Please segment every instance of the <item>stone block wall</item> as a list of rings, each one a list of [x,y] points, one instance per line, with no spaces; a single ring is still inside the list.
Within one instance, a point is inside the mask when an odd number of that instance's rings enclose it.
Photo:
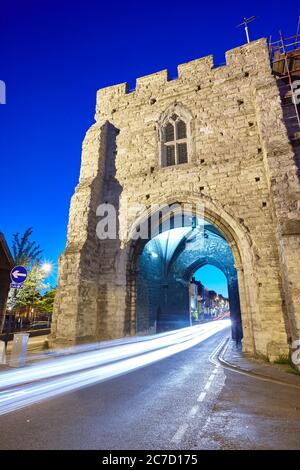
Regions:
[[[136,290],[133,246],[124,230],[126,217],[130,226],[148,213],[138,205],[149,208],[151,204],[166,203],[185,203],[204,204],[205,218],[222,232],[232,248],[238,273],[242,315],[244,328],[244,349],[252,353],[268,355],[271,359],[288,351],[288,339],[299,337],[299,276],[299,228],[299,210],[300,190],[294,151],[289,141],[282,115],[281,103],[276,81],[271,72],[266,41],[262,39],[227,52],[225,66],[214,68],[212,56],[179,65],[177,79],[170,81],[166,70],[137,79],[136,89],[130,93],[125,83],[98,90],[95,122],[84,140],[80,180],[71,202],[67,248],[60,261],[59,284],[55,307],[53,337],[57,340],[72,341],[122,336],[135,331],[135,314]],[[161,149],[160,128],[162,117],[171,112],[190,117],[189,163],[162,168],[160,158]],[[101,241],[96,238],[97,205],[109,200],[117,205],[119,222],[118,239],[114,241]],[[292,223],[295,228],[293,233],[286,229]],[[124,211],[126,204],[137,209]]]

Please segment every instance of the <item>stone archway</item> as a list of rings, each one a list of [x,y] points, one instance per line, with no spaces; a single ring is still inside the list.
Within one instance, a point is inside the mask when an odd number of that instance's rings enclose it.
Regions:
[[[135,91],[129,92],[126,82],[99,90],[97,94],[96,123],[89,128],[83,143],[80,178],[71,201],[66,249],[61,257],[51,336],[55,341],[73,342],[115,338],[135,333],[134,321],[136,257],[142,246],[130,240],[124,228],[126,217],[131,227],[142,218],[148,219],[150,205],[164,203],[203,204],[204,218],[221,232],[231,247],[237,272],[244,331],[244,350],[266,356],[271,360],[288,353],[293,341],[299,338],[299,246],[300,223],[299,210],[299,184],[295,164],[295,154],[282,119],[282,110],[276,81],[270,73],[268,51],[265,41],[260,40],[226,53],[227,66],[214,68],[211,56],[180,65],[178,79],[170,81],[166,70],[137,79]],[[173,154],[174,146],[161,138],[164,113],[176,108],[189,114],[181,117],[190,125],[181,152],[189,155],[165,167],[160,157],[162,144],[166,153]],[[97,207],[107,201],[117,209],[119,226],[114,240],[99,240],[96,235],[98,219]],[[124,206],[126,199],[131,206],[141,203],[143,207],[127,216]]]
[[[218,267],[224,274],[229,292],[230,307],[233,337],[235,338],[236,325],[241,325],[241,317],[237,275],[230,246],[216,228],[204,221],[198,221],[204,227],[179,227],[164,231],[147,242],[137,260],[136,281],[135,329],[137,334],[159,332],[189,326],[191,322],[190,300],[190,285],[193,273],[203,266],[208,264]]]
[[[255,248],[244,228],[238,224],[224,209],[217,208],[216,205],[198,196],[200,195],[190,193],[186,195],[169,196],[159,201],[158,205],[168,204],[172,207],[176,206],[180,207],[185,204],[193,206],[195,215],[197,215],[196,207],[204,207],[204,218],[218,229],[222,234],[231,248],[234,260],[234,265],[237,272],[237,281],[235,286],[235,290],[239,284],[238,292],[241,309],[244,328],[244,350],[253,354],[257,353],[257,341],[259,344],[260,338],[255,338],[254,331],[258,327],[260,320],[260,313],[258,307],[254,302],[256,296],[255,285],[251,282],[254,278],[252,261],[255,256]],[[129,241],[125,244],[127,252],[127,277],[126,290],[128,294],[126,303],[125,328],[126,333],[136,334],[136,296],[137,288],[136,283],[138,271],[138,260],[148,240],[134,240]],[[136,227],[148,223],[150,215],[150,210],[147,210],[138,215],[132,225]],[[158,226],[154,232],[159,232]],[[160,223],[163,223],[163,219],[160,219]]]

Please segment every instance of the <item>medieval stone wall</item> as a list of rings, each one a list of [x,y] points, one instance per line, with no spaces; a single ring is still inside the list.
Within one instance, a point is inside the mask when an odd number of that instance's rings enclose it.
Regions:
[[[300,189],[294,152],[290,144],[282,116],[281,103],[276,81],[271,72],[265,39],[227,52],[225,66],[214,68],[212,56],[179,65],[177,79],[170,81],[166,70],[137,79],[136,90],[129,92],[126,83],[99,90],[97,95],[96,122],[88,132],[84,141],[80,180],[71,202],[67,248],[60,261],[59,282],[54,314],[53,338],[71,341],[119,337],[135,331],[135,312],[136,292],[132,247],[125,230],[125,206],[129,207],[129,225],[146,214],[137,204],[149,205],[160,203],[188,203],[203,204],[207,220],[218,227],[232,247],[239,278],[239,286],[244,329],[244,347],[249,352],[268,355],[271,359],[287,351],[287,338],[300,337],[299,293],[299,220]],[[164,117],[172,112],[182,116],[188,124],[188,163],[161,168],[161,124]],[[105,201],[117,204],[119,219],[118,240],[100,241],[96,237],[97,205]]]

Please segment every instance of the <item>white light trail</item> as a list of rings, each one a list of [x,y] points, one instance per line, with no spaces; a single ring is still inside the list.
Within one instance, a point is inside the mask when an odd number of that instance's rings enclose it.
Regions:
[[[211,336],[229,327],[231,320],[222,320],[194,327],[190,327],[163,334],[137,339],[135,343],[131,342],[108,348],[74,354],[67,357],[58,357],[15,371],[3,372],[0,377],[0,414],[5,414],[23,407],[112,378],[132,371],[168,357],[192,347],[200,343]]]

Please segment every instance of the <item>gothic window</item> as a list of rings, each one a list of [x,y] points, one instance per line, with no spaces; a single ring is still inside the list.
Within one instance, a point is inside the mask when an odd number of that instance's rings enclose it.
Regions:
[[[163,140],[162,145],[162,166],[171,166],[188,162],[187,128],[186,123],[174,112],[168,119],[163,128],[162,136]]]

